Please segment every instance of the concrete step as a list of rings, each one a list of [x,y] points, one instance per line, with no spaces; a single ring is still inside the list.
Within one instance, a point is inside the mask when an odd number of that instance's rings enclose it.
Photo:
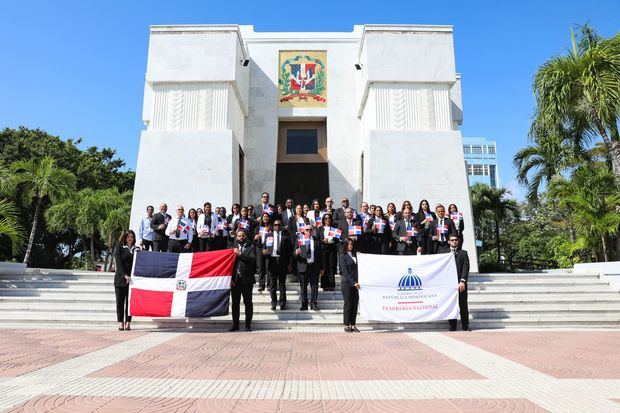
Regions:
[[[620,295],[620,290],[617,288],[602,284],[600,285],[570,286],[563,285],[551,286],[528,286],[512,287],[488,285],[484,285],[468,286],[468,294],[477,294],[481,293],[488,294],[530,294],[534,293],[543,294],[574,294],[597,293],[614,293]]]

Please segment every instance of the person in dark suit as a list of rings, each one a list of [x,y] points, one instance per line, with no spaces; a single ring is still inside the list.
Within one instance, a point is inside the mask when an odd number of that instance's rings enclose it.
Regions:
[[[388,219],[384,216],[382,206],[376,206],[374,210],[374,218],[371,218],[372,226],[372,230],[370,239],[371,243],[370,253],[387,255],[389,249],[389,245],[392,239],[391,230]]]
[[[445,207],[439,203],[435,208],[436,217],[432,224],[432,229],[434,233],[432,237],[433,243],[434,241],[433,253],[437,254],[446,253],[450,250],[448,242],[449,236],[457,233],[455,226],[451,219],[445,215]]]
[[[432,239],[434,228],[432,228],[432,222],[436,217],[435,213],[430,210],[429,203],[425,198],[420,202],[417,214],[417,220],[419,227],[419,236],[423,255],[434,253],[434,244]]]
[[[289,233],[294,233],[296,230],[295,225],[295,213],[294,206],[292,198],[287,198],[285,203],[285,207],[281,215],[282,221],[285,228],[288,229]]]
[[[233,326],[229,331],[239,331],[240,307],[241,296],[243,298],[245,313],[245,321],[246,331],[251,331],[251,325],[253,314],[252,289],[255,282],[256,249],[252,242],[248,240],[246,232],[242,231],[238,231],[236,237],[234,248],[234,252],[236,256],[231,283],[231,292],[232,310]]]
[[[301,300],[302,302],[300,310],[308,310],[308,298],[307,289],[309,283],[311,288],[310,306],[311,310],[317,311],[318,290],[319,278],[319,272],[322,267],[321,260],[321,252],[318,239],[314,234],[314,230],[312,226],[308,226],[305,235],[310,238],[310,245],[301,244],[295,250],[295,258],[300,286]]]
[[[448,215],[451,219],[455,225],[456,230],[459,238],[459,242],[458,249],[460,250],[462,249],[463,241],[464,222],[462,214],[459,214],[458,207],[454,204],[450,204],[448,208]]]
[[[117,248],[115,254],[115,261],[116,269],[114,279],[116,302],[117,321],[119,322],[119,330],[130,330],[131,317],[128,313],[129,282],[130,283],[135,251],[139,248],[135,246],[136,238],[134,231],[130,230],[123,234],[120,244]]]
[[[472,331],[469,327],[468,298],[467,300],[467,286],[470,264],[468,254],[466,250],[458,250],[459,239],[457,234],[450,234],[449,242],[450,246],[450,252],[454,255],[456,263],[459,295],[459,306],[460,310],[461,324],[463,331]],[[457,323],[457,319],[451,319],[449,322],[449,331],[456,331]]]
[[[412,214],[412,210],[408,207],[405,208],[402,212],[402,219],[396,221],[392,237],[396,244],[396,253],[399,255],[414,255],[423,253],[419,236],[417,235],[419,230],[416,216]],[[410,231],[409,235],[407,232],[408,228]]]
[[[324,291],[334,291],[335,287],[335,275],[337,271],[338,245],[340,243],[339,239],[329,235],[329,228],[336,228],[331,215],[332,214],[326,213],[323,217],[322,224],[317,231],[320,244],[321,254],[321,263],[322,267],[320,271],[321,281],[320,279],[321,285]]]
[[[256,246],[257,251],[261,251],[267,248],[266,243],[267,239],[273,232],[273,228],[270,216],[266,213],[262,215],[261,222],[255,226],[253,231],[254,237],[254,243]],[[261,253],[256,253],[256,263],[257,273],[259,277],[259,281],[258,292],[264,292],[267,281],[267,257]]]
[[[346,209],[351,207],[350,206],[348,197],[343,197],[341,201],[342,206],[335,211],[334,221],[335,221],[339,224],[346,219]],[[353,218],[356,219],[357,217],[357,211],[355,211],[352,207]]]
[[[276,211],[275,206],[270,204],[270,194],[264,191],[261,195],[261,202],[256,209],[256,215],[260,218],[264,213],[268,213],[273,220]]]
[[[168,224],[172,217],[167,213],[167,204],[163,203],[159,207],[159,212],[153,215],[151,222],[151,227],[153,230],[153,251],[158,252],[166,252],[168,249],[168,240],[169,238],[165,232]]]
[[[277,290],[279,290],[279,300],[280,310],[286,310],[286,277],[288,272],[292,271],[291,259],[292,255],[292,245],[287,232],[283,230],[282,220],[276,219],[273,225],[273,233],[266,237],[265,244],[261,253],[267,258],[267,276],[269,280],[269,287],[271,302],[271,309],[275,311],[278,300]]]
[[[346,239],[343,244],[344,246],[344,252],[341,256],[339,261],[341,276],[341,289],[344,299],[343,318],[343,322],[345,326],[344,332],[360,332],[356,326],[356,321],[359,299],[359,291],[357,260],[355,253],[354,241],[350,239]]]
[[[353,226],[357,226],[362,227],[363,232],[363,226],[361,220],[358,219],[351,208],[346,208],[344,218],[338,222],[338,227],[342,230],[341,239],[349,239],[356,243],[358,242],[358,235],[353,234],[352,230],[351,230]],[[338,252],[340,257],[344,252],[344,243],[339,245],[339,250]]]

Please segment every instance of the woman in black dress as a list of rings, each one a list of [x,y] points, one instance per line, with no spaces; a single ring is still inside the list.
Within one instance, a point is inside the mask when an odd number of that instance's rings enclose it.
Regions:
[[[359,299],[359,291],[357,260],[354,247],[354,241],[347,238],[344,242],[344,251],[340,258],[341,288],[344,300],[343,317],[345,328],[345,332],[360,332],[356,326],[356,321]]]
[[[371,252],[377,254],[382,254],[384,255],[388,253],[389,243],[392,238],[388,219],[384,216],[382,206],[376,206],[374,212],[374,218],[370,220],[373,222],[372,235],[372,247]]]
[[[433,220],[437,218],[434,212],[431,211],[427,200],[423,199],[420,203],[419,209],[417,215],[417,219],[419,227],[419,234],[422,251],[422,254],[433,254],[433,240],[434,230],[432,227]]]
[[[454,204],[450,204],[448,208],[448,216],[453,222],[457,231],[458,243],[457,250],[462,250],[463,240],[464,223],[463,216],[458,210],[457,206]]]
[[[117,320],[119,323],[119,330],[130,330],[131,316],[128,315],[128,309],[129,285],[135,252],[137,248],[135,244],[136,238],[134,231],[130,230],[123,234],[120,244],[115,253],[116,270],[114,280],[116,300]]]

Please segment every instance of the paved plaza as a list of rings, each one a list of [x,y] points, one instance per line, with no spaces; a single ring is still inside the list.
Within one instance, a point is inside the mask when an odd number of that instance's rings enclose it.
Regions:
[[[365,331],[360,334],[349,334],[330,328],[288,330],[290,331],[209,332],[34,330],[0,330],[0,410],[14,412],[187,412],[217,411],[252,412],[540,412],[546,411],[611,412],[620,410],[620,330],[557,330],[442,332]]]

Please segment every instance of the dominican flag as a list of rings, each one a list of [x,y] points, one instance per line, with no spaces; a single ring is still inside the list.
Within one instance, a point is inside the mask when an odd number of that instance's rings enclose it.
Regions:
[[[461,220],[463,220],[463,214],[460,212],[455,212],[451,213],[451,219],[456,223]]]
[[[389,220],[390,229],[393,231],[395,226],[395,217],[390,215]]]
[[[217,230],[226,231],[228,227],[227,222],[223,221],[224,222],[219,222],[217,225]]]
[[[444,225],[442,226],[438,226],[436,230],[438,235],[440,235],[444,234],[444,235],[448,233],[448,225]]]
[[[320,215],[315,218],[315,226],[318,227],[321,225],[322,221],[322,217]]]
[[[417,232],[416,228],[409,225],[407,225],[406,232],[406,236],[409,237],[417,237]]]
[[[310,247],[311,240],[309,236],[307,235],[301,235],[299,236],[298,237],[298,243],[299,247],[301,247],[305,245],[306,247]]]
[[[336,239],[340,239],[342,234],[342,230],[337,228],[331,227],[329,227],[328,232],[328,237]]]
[[[259,235],[262,237],[266,236],[266,235],[270,234],[270,229],[269,231],[268,227],[260,227],[259,231]]]
[[[376,230],[380,233],[383,233],[385,229],[385,223],[383,220],[379,219],[374,221],[374,226]]]
[[[268,215],[273,215],[274,213],[274,206],[269,204],[263,211],[263,213],[268,213]]]
[[[132,272],[129,296],[129,314],[133,316],[160,317],[206,317],[228,315],[230,286],[235,258],[233,249],[195,253],[167,253],[144,251],[137,251]]]
[[[362,233],[362,227],[359,225],[351,225],[353,226],[349,226],[349,234],[352,235],[361,235]]]
[[[249,222],[248,224],[247,220],[242,219],[240,220],[239,221],[239,228],[244,230],[248,230],[249,228]]]
[[[177,227],[178,230],[181,231],[186,235],[191,228],[192,227],[188,224],[183,225],[185,224],[183,222],[179,221],[179,223]]]
[[[301,222],[298,221],[296,225],[297,225],[297,233],[303,233],[305,231],[306,225],[305,223]]]

